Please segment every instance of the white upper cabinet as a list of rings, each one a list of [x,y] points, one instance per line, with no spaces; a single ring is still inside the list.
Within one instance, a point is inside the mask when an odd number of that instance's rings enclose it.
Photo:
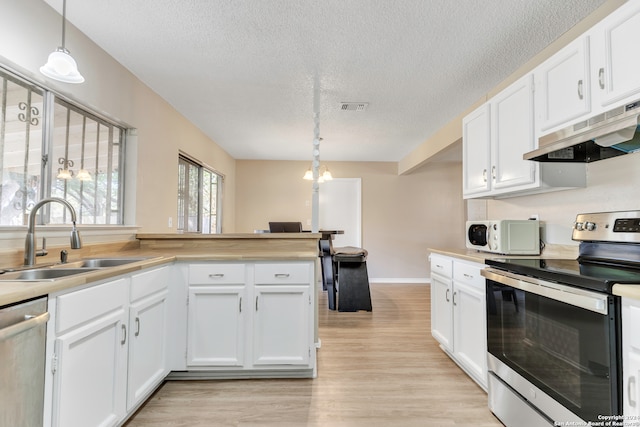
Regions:
[[[583,36],[568,45],[534,70],[536,93],[536,114],[539,133],[544,134],[551,129],[588,114],[591,111],[589,57],[590,52],[589,47],[590,40],[589,36]]]
[[[640,98],[640,57],[637,53],[637,43],[640,38],[640,2],[628,1],[585,33],[543,63],[534,70],[535,80],[535,102],[537,137],[545,135]]]
[[[638,41],[640,41],[640,2],[634,1],[629,1],[611,14],[593,28],[590,32],[593,43],[592,50],[591,67],[593,78],[594,109],[607,110],[635,99],[640,98],[640,55],[638,55]]]
[[[523,153],[533,150],[535,146],[532,75],[527,75],[510,86],[495,97],[491,99],[491,132],[492,136],[491,153],[492,171],[491,169],[492,184],[493,190],[500,190],[518,188],[525,188],[536,183],[537,164],[523,159]]]
[[[533,149],[534,145],[532,76],[528,75],[513,84],[463,119],[463,194],[465,198],[493,196],[503,193],[521,190],[536,186],[536,177],[537,163],[523,160],[522,155]]]
[[[491,140],[490,117],[490,106],[487,102],[463,119],[463,192],[465,197],[489,192],[490,188],[490,181],[488,175],[490,167],[490,152]]]

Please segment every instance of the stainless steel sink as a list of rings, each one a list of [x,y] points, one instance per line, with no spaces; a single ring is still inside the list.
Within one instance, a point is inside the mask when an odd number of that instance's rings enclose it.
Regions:
[[[153,257],[106,257],[104,258],[89,258],[73,262],[61,264],[54,264],[43,267],[29,268],[10,270],[0,275],[0,281],[50,281],[106,268],[120,266],[146,260]]]
[[[86,259],[73,263],[74,266],[96,268],[101,268],[119,266],[141,261],[148,259],[148,257],[122,257],[120,258],[96,258]]]
[[[34,269],[30,269],[5,273],[0,275],[0,281],[50,281],[97,270],[97,268],[38,268]]]

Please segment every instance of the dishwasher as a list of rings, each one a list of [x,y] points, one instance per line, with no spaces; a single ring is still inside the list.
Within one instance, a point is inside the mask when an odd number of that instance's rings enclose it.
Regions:
[[[44,297],[0,307],[0,426],[42,426],[44,405],[45,355],[46,326],[49,316],[47,309],[47,298]]]

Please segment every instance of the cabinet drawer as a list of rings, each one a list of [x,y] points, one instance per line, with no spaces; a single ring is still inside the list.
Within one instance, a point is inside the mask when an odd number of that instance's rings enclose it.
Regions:
[[[228,264],[221,264],[214,263],[210,264],[193,264],[189,266],[189,284],[245,284],[245,265],[232,263]]]
[[[132,275],[131,279],[130,298],[132,302],[143,297],[147,296],[164,289],[168,288],[168,280],[167,276],[169,271],[169,267],[164,267]]]
[[[454,268],[453,266],[454,276],[454,280],[460,282],[484,289],[485,279],[480,273],[484,265],[480,264],[472,264],[460,262],[454,262]]]
[[[307,284],[312,281],[311,272],[311,265],[307,263],[270,263],[266,264],[255,264],[255,284],[286,284],[290,283],[301,284]]]
[[[91,287],[57,297],[57,310],[56,331],[58,334],[70,328],[81,324],[115,310],[123,309],[127,301],[129,279],[121,279]]]
[[[431,272],[439,274],[448,278],[452,278],[453,265],[453,261],[448,258],[435,255],[431,255],[430,260],[431,258]]]

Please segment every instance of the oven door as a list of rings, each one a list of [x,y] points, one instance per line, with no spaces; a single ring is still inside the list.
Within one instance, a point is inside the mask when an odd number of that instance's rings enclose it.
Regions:
[[[585,421],[602,421],[602,415],[620,415],[620,368],[617,357],[619,344],[616,339],[619,322],[619,298],[492,269],[485,269],[487,306],[488,352],[561,405]],[[558,418],[556,422],[567,421]]]

